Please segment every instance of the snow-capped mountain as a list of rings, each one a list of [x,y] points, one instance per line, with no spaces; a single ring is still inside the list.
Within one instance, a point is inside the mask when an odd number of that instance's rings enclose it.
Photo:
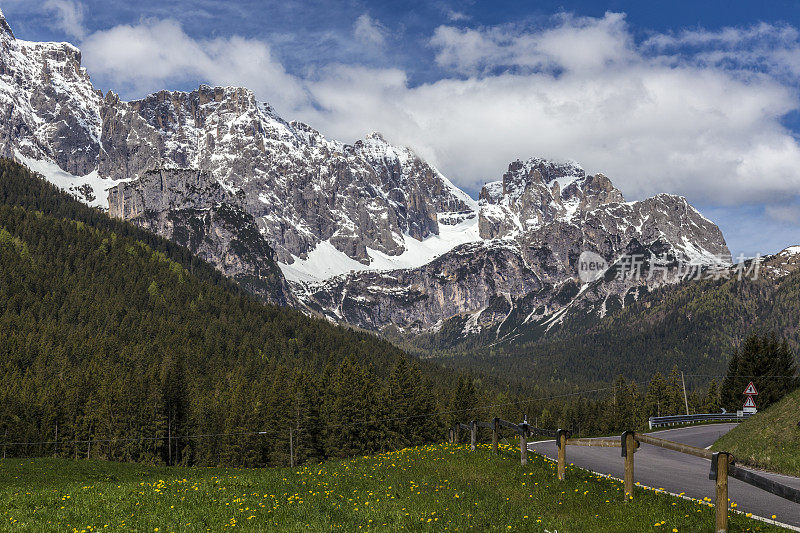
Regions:
[[[639,202],[625,202],[622,193],[603,175],[588,175],[576,163],[554,163],[538,159],[512,162],[501,180],[486,185],[481,192],[477,213],[479,239],[453,248],[420,268],[380,272],[360,272],[335,277],[322,283],[307,283],[297,292],[300,299],[311,308],[331,318],[378,331],[388,327],[416,333],[455,327],[456,322],[465,335],[492,327],[500,334],[532,320],[539,321],[556,315],[582,298],[595,302],[618,297],[637,287],[665,283],[660,279],[601,280],[595,284],[583,284],[578,275],[578,260],[583,252],[594,252],[612,265],[628,254],[665,256],[699,265],[730,264],[730,254],[719,228],[704,217],[682,197],[662,194]]]
[[[350,144],[331,140],[304,123],[286,121],[244,88],[203,86],[192,92],[163,91],[130,103],[95,90],[81,63],[80,50],[66,43],[32,43],[18,40],[0,14],[0,155],[16,158],[86,202],[181,243],[269,302],[299,306],[328,318],[379,331],[394,328],[406,332],[435,331],[456,321],[465,334],[490,328],[507,328],[512,318],[526,320],[554,317],[578,298],[606,298],[638,286],[633,282],[602,282],[589,289],[577,277],[576,263],[582,251],[593,251],[610,263],[635,250],[657,250],[704,263],[731,261],[721,231],[680,197],[663,195],[629,203],[603,174],[588,175],[579,165],[535,159],[513,162],[499,181],[487,184],[475,201],[409,148],[394,146],[376,132]]]

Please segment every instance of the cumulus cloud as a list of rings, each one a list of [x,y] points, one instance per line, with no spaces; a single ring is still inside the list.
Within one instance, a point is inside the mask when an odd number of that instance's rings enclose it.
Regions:
[[[344,139],[369,129],[381,129],[394,141],[411,144],[458,183],[474,191],[485,181],[498,179],[510,160],[535,156],[577,160],[591,172],[605,172],[631,199],[662,192],[682,193],[695,202],[709,204],[774,201],[800,190],[800,150],[796,141],[780,123],[780,117],[798,107],[796,91],[770,76],[742,77],[737,72],[651,52],[635,45],[622,15],[610,13],[599,19],[560,16],[555,26],[537,32],[507,26],[478,29],[438,28],[431,40],[439,64],[456,75],[431,83],[410,88],[402,72],[344,68],[305,84],[324,112],[314,109],[302,111],[303,118]]]
[[[469,20],[472,17],[462,12],[447,8],[445,14],[448,20],[452,22],[457,22]]]
[[[520,67],[526,70],[546,70],[604,68],[615,62],[625,61],[630,58],[631,39],[626,27],[624,14],[608,13],[602,18],[576,17],[566,14],[557,16],[557,26],[536,32],[520,31],[512,25],[478,29],[462,29],[449,26],[441,26],[436,29],[430,43],[437,50],[436,61],[440,66],[465,74],[484,72],[494,72],[501,67]]]
[[[96,73],[117,90],[129,93],[145,94],[191,80],[201,80],[220,85],[232,85],[248,87],[262,98],[284,109],[293,109],[305,98],[301,82],[288,74],[280,63],[273,57],[269,46],[262,41],[237,37],[196,40],[187,35],[178,22],[171,20],[145,20],[135,26],[123,25],[89,35],[82,43],[86,65],[90,72]]]
[[[375,46],[384,46],[386,29],[376,20],[365,13],[357,18],[354,24],[353,31],[354,37],[360,42],[366,45]]]
[[[298,76],[289,75],[265,42],[237,37],[200,40],[189,37],[174,20],[147,21],[90,35],[83,43],[85,62],[91,73],[108,79],[108,85],[140,92],[169,87],[188,80],[248,86],[288,118],[299,118],[335,138],[350,142],[373,130],[382,131],[391,142],[410,145],[459,185],[475,193],[485,181],[499,179],[510,160],[535,156],[579,161],[589,172],[607,173],[631,200],[666,191],[686,195],[692,202],[709,206],[754,204],[783,205],[800,191],[800,145],[780,121],[783,116],[800,108],[792,57],[798,46],[798,30],[787,26],[757,25],[747,28],[653,36],[637,44],[622,14],[611,13],[595,18],[560,15],[543,29],[508,25],[478,28],[438,27],[429,40],[442,75],[438,81],[413,85],[404,69],[335,64]],[[378,22],[364,15],[357,20],[353,32],[376,45],[386,37]],[[714,54],[735,55],[745,49],[761,55],[769,68],[754,68],[741,53],[739,62],[714,58]],[[754,43],[766,34],[773,43],[759,48]],[[775,217],[788,215],[779,211],[768,212]]]
[[[84,8],[83,4],[74,0],[46,0],[41,6],[53,15],[52,23],[55,28],[65,32],[69,36],[81,40],[86,36],[87,32],[84,22]]]

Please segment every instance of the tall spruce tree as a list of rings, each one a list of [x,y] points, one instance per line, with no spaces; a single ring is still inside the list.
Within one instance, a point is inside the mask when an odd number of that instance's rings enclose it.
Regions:
[[[720,411],[720,388],[715,378],[710,383],[703,402],[703,410],[707,413],[716,413]]]
[[[651,417],[664,416],[666,405],[665,398],[665,381],[663,375],[658,371],[651,379],[649,383],[645,399],[646,416]]]
[[[665,415],[672,415],[685,414],[685,405],[680,371],[677,366],[674,366],[667,378],[665,386]]]
[[[456,387],[453,392],[450,404],[450,417],[451,424],[468,421],[472,420],[479,413],[475,410],[479,402],[478,395],[473,378],[469,375],[465,376],[461,375],[458,379]]]

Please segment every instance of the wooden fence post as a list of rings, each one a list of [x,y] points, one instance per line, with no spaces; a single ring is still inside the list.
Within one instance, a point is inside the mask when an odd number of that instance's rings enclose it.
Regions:
[[[454,442],[454,432],[453,428],[449,428],[448,433],[448,442],[451,444],[455,443]]]
[[[528,461],[527,456],[527,440],[528,424],[524,423],[520,425],[520,447],[521,465],[523,466],[527,465]]]
[[[493,421],[492,443],[493,451],[494,456],[499,454],[498,446],[499,438],[499,418],[495,417]]]
[[[715,529],[716,533],[728,533],[728,474],[729,454],[726,452],[718,452],[713,455],[712,460],[711,478],[715,473],[716,487],[715,516]]]
[[[474,420],[470,422],[470,448],[473,452],[476,448],[477,428],[477,422]]]
[[[557,474],[559,480],[565,480],[565,474],[566,450],[567,431],[563,429],[559,429],[556,434],[557,440],[558,451]]]
[[[454,442],[457,446],[458,445],[460,440],[460,427],[458,423],[454,426]]]
[[[622,456],[624,459],[624,481],[625,501],[633,500],[634,494],[634,456],[636,444],[633,431],[624,431],[621,437]]]

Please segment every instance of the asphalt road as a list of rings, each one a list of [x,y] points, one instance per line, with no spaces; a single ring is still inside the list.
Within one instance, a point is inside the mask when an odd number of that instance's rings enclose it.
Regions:
[[[635,455],[634,480],[649,487],[661,488],[674,493],[684,493],[688,496],[700,499],[707,497],[715,499],[715,482],[708,479],[711,461],[645,444],[641,444]],[[800,528],[800,505],[778,497],[735,479],[729,477],[729,498],[737,504],[737,510],[768,518],[775,514],[778,522]],[[622,478],[624,469],[620,448],[567,446],[567,462],[600,473]],[[654,436],[706,449],[720,437],[737,424],[713,424],[653,432]],[[557,455],[555,440],[530,443],[528,449],[555,459]],[[800,478],[771,474],[766,474],[772,479],[800,489]]]

